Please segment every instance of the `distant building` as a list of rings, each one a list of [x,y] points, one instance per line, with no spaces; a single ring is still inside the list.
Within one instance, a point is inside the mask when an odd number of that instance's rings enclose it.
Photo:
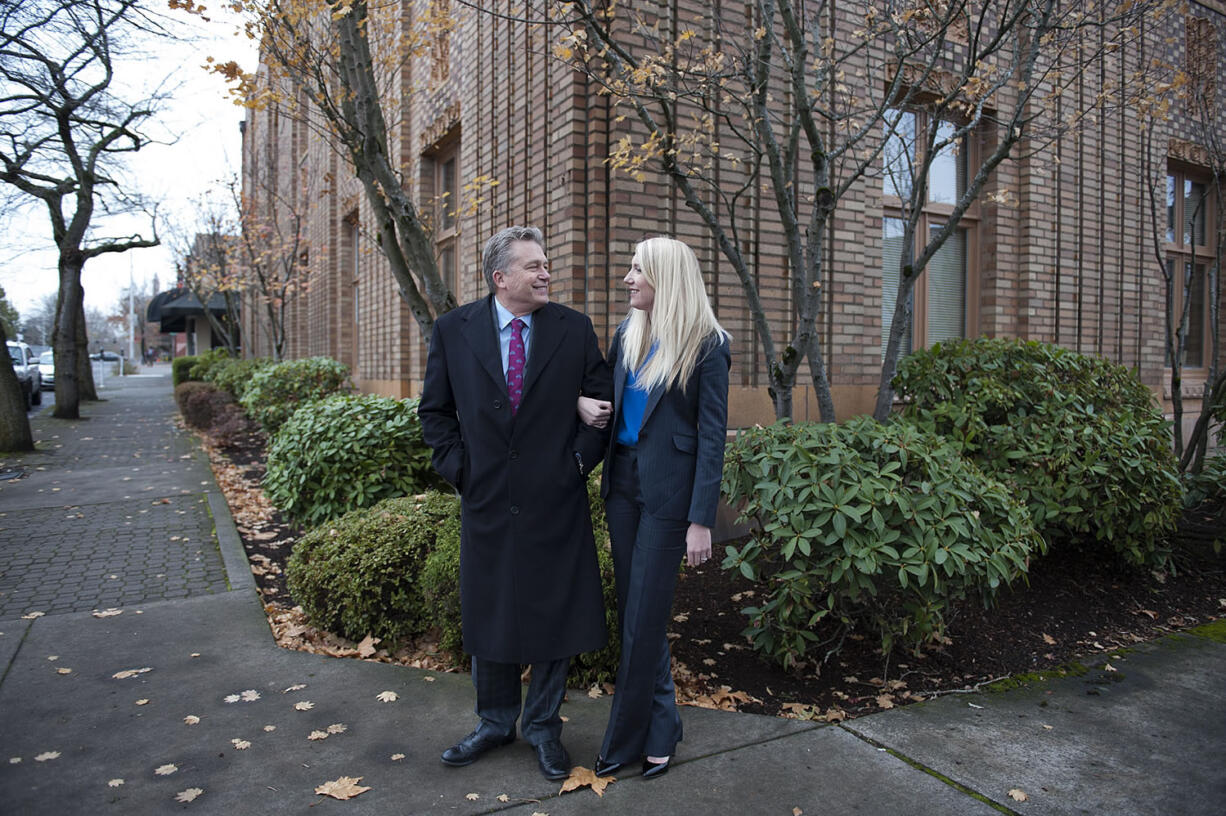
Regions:
[[[611,146],[630,129],[595,84],[552,57],[556,31],[540,25],[477,11],[469,3],[450,3],[456,26],[426,55],[404,66],[399,87],[430,87],[404,96],[390,137],[406,183],[436,222],[436,250],[461,303],[485,295],[479,251],[490,234],[509,224],[534,224],[544,230],[553,271],[552,299],[587,312],[606,344],[627,309],[622,282],[634,242],[659,233],[689,241],[700,257],[719,319],[733,334],[732,424],[773,421],[761,353],[741,286],[709,233],[664,179],[649,173],[642,183],[607,166]],[[1135,367],[1157,394],[1170,398],[1164,346],[1164,290],[1148,240],[1137,111],[1126,107],[996,172],[991,189],[1012,195],[977,202],[918,287],[910,345],[919,348],[952,336],[1009,336],[1048,341]],[[307,217],[310,288],[288,305],[286,357],[329,355],[349,365],[361,390],[399,396],[419,393],[426,347],[371,236],[371,213],[343,155],[295,117],[291,105],[249,111],[243,130],[243,189],[251,208],[277,218],[278,198],[297,202]],[[878,176],[840,203],[831,232],[821,332],[839,417],[872,412],[892,299],[891,265],[900,249],[895,234],[896,204]],[[1170,265],[1184,265],[1201,279],[1217,254],[1218,200],[1190,222],[1183,205],[1210,184],[1209,158],[1186,119],[1177,114],[1153,140],[1152,153],[1168,173],[1170,232],[1161,249]],[[1219,98],[1226,87],[1226,3],[1191,3],[1182,30],[1154,32],[1169,41],[1167,57],[1178,67],[1194,61]],[[756,263],[768,316],[778,326],[790,325],[792,292],[782,274],[786,260],[769,201],[751,194],[755,230],[738,238]],[[1194,283],[1184,394],[1199,395],[1211,346],[1206,292]],[[484,176],[497,179],[474,212],[453,217],[431,203],[444,192],[457,201],[467,180]],[[246,353],[268,354],[257,307],[244,311]],[[797,419],[818,417],[804,367],[795,398]],[[925,227],[937,227],[949,207],[936,202],[925,215]],[[711,4],[681,1],[677,13],[711,14]],[[951,186],[965,183],[953,161],[941,169]],[[399,8],[407,20],[425,3],[403,0]],[[554,4],[515,6],[547,18]],[[1081,79],[1087,94],[1096,93],[1097,75]],[[290,89],[290,98],[305,99],[306,89]]]

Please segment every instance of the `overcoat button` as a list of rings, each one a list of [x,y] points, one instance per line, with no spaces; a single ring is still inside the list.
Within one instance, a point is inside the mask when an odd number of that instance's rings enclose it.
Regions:
[[[493,403],[493,408],[497,409],[501,408],[501,401],[496,399]]]
[[[514,515],[518,515],[519,511],[519,509],[517,505],[512,505],[510,509],[511,514]]]
[[[510,459],[514,460],[518,458],[518,454],[517,450],[512,449],[509,454]]]

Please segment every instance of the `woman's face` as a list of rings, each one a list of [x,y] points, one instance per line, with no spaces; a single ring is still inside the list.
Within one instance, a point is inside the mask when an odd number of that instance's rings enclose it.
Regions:
[[[637,255],[632,261],[630,269],[625,277],[624,281],[628,288],[630,306],[637,309],[650,313],[654,302],[655,290],[647,280],[640,265]]]

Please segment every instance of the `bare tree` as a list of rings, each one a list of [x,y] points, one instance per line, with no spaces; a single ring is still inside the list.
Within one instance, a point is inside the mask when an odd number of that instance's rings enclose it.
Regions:
[[[1221,370],[1220,325],[1220,276],[1226,243],[1226,137],[1226,125],[1218,99],[1220,79],[1211,21],[1191,15],[1184,18],[1186,51],[1184,70],[1163,59],[1166,40],[1161,29],[1149,33],[1143,71],[1153,74],[1157,92],[1141,100],[1142,124],[1142,173],[1145,178],[1149,221],[1147,235],[1155,277],[1163,282],[1165,359],[1169,369],[1173,418],[1173,445],[1182,472],[1200,473],[1212,424],[1220,420],[1226,405],[1226,373]],[[1192,154],[1184,157],[1205,169],[1207,180],[1177,179],[1167,165],[1166,156],[1173,152],[1165,138],[1170,122],[1182,122],[1192,138],[1182,149]],[[1196,421],[1185,441],[1184,368],[1190,352],[1195,354],[1204,370],[1203,389]],[[1183,249],[1175,258],[1168,255],[1167,244],[1178,245]],[[1200,246],[1213,246],[1213,255],[1207,259]],[[1190,346],[1207,340],[1208,351]],[[1192,306],[1205,310],[1194,317]]]
[[[148,144],[140,129],[155,114],[157,95],[130,102],[115,88],[116,66],[131,35],[159,31],[161,25],[140,0],[28,0],[22,3],[5,4],[0,12],[0,146],[0,179],[45,207],[58,256],[59,293],[54,338],[57,371],[55,417],[78,419],[80,400],[94,397],[88,359],[81,269],[91,257],[159,244],[154,225],[150,239],[137,235],[114,237],[96,234],[95,216],[139,209],[140,203],[119,179],[120,158]]]
[[[438,33],[448,31],[453,21],[433,2],[415,12],[411,25],[402,25],[399,3],[393,5],[382,20],[373,18],[366,0],[259,0],[243,5],[249,33],[261,41],[262,76],[245,74],[234,63],[220,63],[213,69],[235,81],[250,107],[277,106],[283,113],[329,133],[342,150],[360,182],[374,217],[371,229],[397,283],[401,295],[424,335],[429,337],[435,319],[458,304],[440,273],[430,225],[414,202],[389,138],[389,125],[413,91],[400,83],[404,64],[427,50]]]
[[[882,366],[876,416],[888,414],[893,400],[892,379],[911,327],[914,283],[956,230],[964,211],[991,186],[992,171],[1025,139],[1038,144],[1061,128],[1075,127],[1088,110],[1052,117],[1070,77],[1117,45],[1130,23],[1159,3],[1130,3],[1115,15],[1073,0],[898,0],[891,3],[765,0],[726,6],[691,20],[670,3],[601,4],[584,0],[561,0],[577,20],[558,47],[559,56],[586,73],[631,114],[634,125],[612,152],[612,165],[640,177],[650,169],[663,174],[707,228],[741,281],[761,349],[777,417],[790,417],[797,374],[806,358],[822,420],[835,419],[820,334],[832,215],[849,194],[862,195],[869,180],[882,179],[902,210],[898,282]],[[762,304],[759,271],[748,248],[753,208],[745,205],[764,188],[782,233],[792,312],[784,330],[773,325]],[[969,137],[992,130],[991,144],[968,171],[941,229],[914,240],[932,164],[950,158]],[[1109,97],[1095,96],[1088,107],[1104,105]]]
[[[0,321],[0,342],[5,343],[5,351],[0,368],[0,451],[34,451],[32,432],[27,413],[27,405],[19,382],[10,362],[7,350],[8,336],[4,321]]]

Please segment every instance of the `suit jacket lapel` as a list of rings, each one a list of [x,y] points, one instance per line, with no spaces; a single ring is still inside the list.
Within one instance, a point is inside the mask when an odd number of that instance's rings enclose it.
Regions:
[[[466,324],[463,329],[463,334],[479,363],[501,391],[504,396],[508,395],[506,380],[502,368],[500,344],[494,327],[493,308],[490,295],[484,299],[479,307],[471,311],[466,320]]]
[[[562,319],[564,315],[551,304],[547,304],[535,312],[532,319],[531,338],[526,365],[524,384],[524,395],[525,399],[550,359],[564,340],[565,334]]]

